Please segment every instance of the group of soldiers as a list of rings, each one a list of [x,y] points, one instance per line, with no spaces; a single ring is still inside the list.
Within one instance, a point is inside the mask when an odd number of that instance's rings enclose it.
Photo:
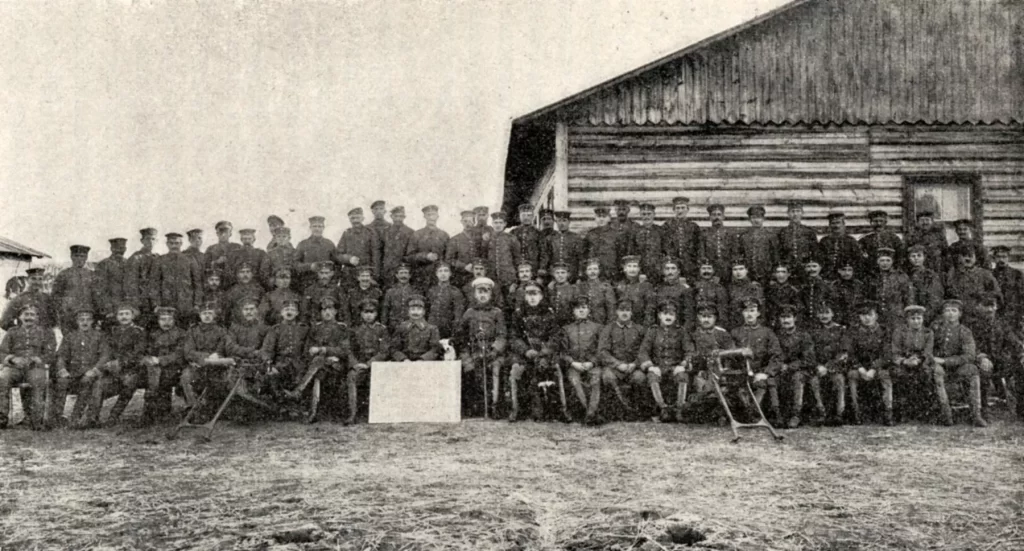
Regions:
[[[827,236],[802,223],[803,205],[788,204],[789,226],[766,229],[764,206],[747,208],[748,228],[725,227],[725,206],[707,205],[710,227],[701,227],[690,218],[688,197],[672,200],[673,218],[658,226],[653,205],[641,204],[635,221],[628,201],[593,208],[596,225],[582,236],[570,230],[571,212],[540,209],[538,225],[533,205],[520,206],[518,225],[509,230],[505,213],[481,207],[461,212],[462,232],[452,236],[437,227],[438,206],[423,207],[426,226],[416,231],[405,225],[405,209],[378,201],[371,205],[372,221],[365,224],[361,207],[348,212],[350,224],[336,244],[324,237],[325,217],[309,218],[310,236],[293,246],[290,230],[277,215],[267,218],[272,238],[265,250],[255,246],[255,229],[241,229],[235,244],[231,222],[216,223],[217,242],[203,250],[203,230],[165,234],[167,254],[154,253],[157,229],[142,229],[141,248],[126,259],[127,238],[110,238],[111,256],[88,268],[89,246],[71,246],[72,266],[58,274],[50,294],[42,292],[42,269],[28,269],[28,289],[10,302],[0,321],[6,333],[0,345],[0,428],[8,425],[11,389],[21,387],[31,427],[97,427],[104,399],[117,395],[107,423],[117,422],[136,390],[145,389],[142,424],[169,418],[176,390],[194,408],[226,359],[249,367],[235,376],[259,378],[272,394],[295,398],[313,375],[330,389],[330,411],[353,424],[373,362],[462,359],[464,415],[493,412],[514,422],[527,416],[599,424],[609,417],[682,422],[715,411],[711,380],[731,362],[750,373],[755,401],[763,401],[774,422],[796,429],[810,412],[813,423],[859,423],[869,413],[889,424],[930,404],[946,425],[954,423],[947,386],[965,388],[973,425],[986,426],[989,391],[1002,385],[1024,397],[1021,333],[1024,310],[1024,275],[1008,265],[1008,248],[984,249],[968,219],[954,222],[958,240],[951,245],[931,212],[921,211],[905,239],[888,227],[884,210],[867,213],[873,230],[858,240],[847,234],[843,212],[829,213]],[[79,396],[69,417],[64,417],[67,394]],[[810,388],[814,404],[804,404],[805,386]],[[1017,415],[1024,417],[1024,399],[1017,399]],[[602,389],[615,398],[601,403]],[[733,393],[749,409],[748,398]],[[879,397],[862,407],[870,393]]]

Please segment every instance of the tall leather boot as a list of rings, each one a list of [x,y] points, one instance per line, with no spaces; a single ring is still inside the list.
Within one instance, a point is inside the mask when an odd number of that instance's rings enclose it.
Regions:
[[[792,415],[787,426],[792,429],[798,428],[801,422],[800,415],[803,409],[805,385],[802,379],[794,376],[793,383],[793,390]]]
[[[850,404],[853,414],[853,424],[858,425],[862,425],[861,411],[860,413],[858,394],[858,379],[855,377],[850,377],[848,383],[850,398]]]
[[[941,423],[945,426],[953,426],[953,421],[952,411],[950,405],[947,391],[944,380],[944,372],[938,371],[933,376],[936,396],[939,403],[941,415]]]
[[[982,414],[980,377],[976,375],[970,378],[970,389],[971,411],[973,419],[973,423],[975,427],[983,428],[989,426],[982,415]]]
[[[884,422],[886,426],[894,426],[893,405],[893,385],[891,381],[886,381],[882,381],[883,390]]]

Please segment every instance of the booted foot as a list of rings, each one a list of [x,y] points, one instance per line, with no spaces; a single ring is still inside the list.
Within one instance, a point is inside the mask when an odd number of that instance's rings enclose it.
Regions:
[[[510,423],[514,423],[518,421],[518,410],[514,408],[510,414],[509,413],[508,420]]]
[[[574,421],[573,420],[572,416],[565,410],[564,409],[561,413],[560,417],[560,421],[566,424],[570,424]]]
[[[861,416],[859,411],[854,411],[853,416],[852,424],[857,425],[862,425],[862,421]]]
[[[814,423],[819,426],[825,423],[827,415],[824,409],[820,409],[816,411],[816,416],[814,420]]]
[[[771,420],[771,424],[775,427],[784,427],[787,425],[781,415],[776,413]]]
[[[978,416],[973,419],[973,426],[976,427],[980,428],[984,428],[988,426],[988,423],[982,417]]]
[[[356,423],[356,419],[354,415],[349,415],[351,416],[346,417],[342,422],[344,426],[348,426],[352,425]]]
[[[675,410],[674,414],[675,420],[677,423],[683,423],[684,421],[683,407],[677,407]]]
[[[660,412],[658,418],[659,421],[664,423],[671,422],[672,418],[671,414],[667,407],[661,407]]]
[[[799,416],[794,416],[792,417],[791,417],[788,423],[788,428],[793,429],[795,429],[799,427],[801,423]]]
[[[895,423],[892,410],[886,410],[884,418],[884,422],[885,426],[890,426],[890,427],[895,425]]]

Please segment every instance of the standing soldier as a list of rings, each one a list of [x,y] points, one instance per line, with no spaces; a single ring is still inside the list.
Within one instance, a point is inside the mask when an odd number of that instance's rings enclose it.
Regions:
[[[728,308],[728,293],[726,287],[715,277],[713,264],[709,259],[701,258],[698,262],[698,276],[693,285],[694,303],[698,305],[711,305],[715,310],[715,318],[718,323],[726,323]]]
[[[383,281],[389,284],[394,283],[397,267],[405,263],[405,257],[414,233],[412,229],[404,224],[406,214],[403,206],[397,206],[391,209],[392,224],[384,231],[382,265],[382,275]]]
[[[333,259],[336,250],[334,244],[323,236],[325,225],[325,218],[321,216],[313,216],[308,219],[311,236],[299,242],[295,250],[294,266],[299,275],[298,284],[300,290],[316,281],[316,272],[314,268],[315,263]]]
[[[906,237],[906,245],[908,249],[916,245],[921,246],[925,252],[925,266],[939,274],[946,274],[945,260],[947,253],[948,243],[943,225],[934,225],[934,212],[927,209],[916,212],[916,226],[910,229]]]
[[[1022,344],[1016,327],[1010,325],[1001,317],[997,317],[998,301],[994,295],[989,294],[981,298],[977,311],[968,319],[967,323],[975,338],[981,387],[981,413],[987,422],[991,422],[988,400],[990,387],[993,381],[1008,380],[1016,375],[1022,364]],[[1022,407],[1019,401],[1024,397],[1018,396],[1018,412]]]
[[[863,266],[863,255],[859,243],[851,236],[846,233],[845,214],[841,212],[828,213],[829,234],[823,237],[819,243],[819,248],[821,263],[821,274],[827,280],[835,279],[839,268],[849,263],[858,268]]]
[[[271,240],[266,247],[268,254],[280,244],[277,238],[277,229],[285,226],[283,219],[276,215],[271,214],[267,219],[268,229],[271,236]]]
[[[656,209],[653,204],[640,204],[641,221],[633,234],[630,249],[631,254],[640,256],[642,274],[654,284],[661,282],[661,267],[663,256],[663,241],[662,228],[655,224]]]
[[[494,236],[494,231],[492,227],[487,224],[489,209],[485,206],[478,206],[473,209],[475,222],[471,234],[473,238],[477,257],[485,257],[489,241]]]
[[[363,225],[363,209],[358,207],[349,211],[348,215],[351,227],[344,231],[338,243],[336,251],[336,261],[343,269],[342,285],[349,288],[356,284],[356,269],[361,265],[370,267],[372,276],[380,282],[380,263],[379,254],[381,250],[377,238],[377,231]]]
[[[100,281],[102,298],[97,313],[113,322],[115,307],[126,299],[125,275],[126,261],[124,255],[126,251],[126,238],[117,237],[109,240],[111,253],[109,257],[99,262],[96,267],[96,274]]]
[[[425,227],[415,231],[410,239],[406,252],[405,260],[413,267],[413,284],[422,291],[431,287],[434,281],[438,261],[443,260],[445,256],[445,251],[449,241],[449,234],[436,226],[439,215],[437,205],[429,205],[422,208],[422,212],[426,223]],[[458,268],[449,266],[453,272]]]
[[[923,244],[915,244],[908,247],[909,275],[914,291],[914,297],[913,304],[924,307],[924,321],[927,326],[939,315],[944,297],[944,289],[941,275],[927,266],[928,252]]]
[[[300,311],[303,321],[309,325],[321,319],[321,309],[324,299],[331,298],[337,310],[335,320],[350,325],[350,319],[352,310],[347,293],[336,283],[333,262],[329,260],[319,262],[314,265],[318,278],[316,282],[308,286],[303,290]]]
[[[206,251],[205,267],[218,269],[223,275],[225,288],[229,288],[234,284],[236,271],[229,268],[228,263],[228,259],[229,253],[236,249],[240,249],[241,245],[230,241],[233,231],[233,226],[231,222],[222,220],[216,223],[215,228],[217,236],[218,242],[208,247]]]
[[[538,266],[540,253],[541,240],[540,231],[535,227],[534,222],[533,206],[528,203],[519,206],[519,218],[520,224],[516,227],[512,229],[510,233],[520,242],[521,253],[524,260],[529,262],[533,266]]]
[[[621,265],[621,259],[625,256],[633,255],[630,249],[633,241],[633,235],[637,228],[637,224],[628,217],[631,209],[629,200],[614,200],[615,217],[608,225],[610,234],[614,240],[617,253],[618,265]]]
[[[675,217],[665,222],[662,227],[665,255],[679,260],[682,276],[691,282],[697,278],[699,269],[697,264],[701,254],[701,229],[696,223],[688,219],[689,197],[675,197],[672,201],[672,206]]]
[[[738,238],[739,255],[743,257],[748,267],[750,279],[764,286],[770,281],[773,270],[778,261],[777,242],[774,232],[764,227],[766,210],[761,204],[749,207],[747,213],[751,227],[741,233]]]
[[[973,251],[976,261],[976,265],[985,270],[990,269],[988,253],[980,239],[977,239],[974,234],[974,227],[972,221],[968,219],[962,219],[954,222],[955,231],[958,237],[957,241],[947,248],[947,260],[945,266],[947,271],[955,269],[960,265],[958,252],[959,248],[966,247]]]
[[[386,203],[382,200],[376,200],[371,205],[371,212],[373,219],[366,227],[374,231],[376,237],[378,262],[382,261],[384,252],[384,246],[388,229],[392,226],[384,219],[387,212]],[[381,264],[377,264],[373,266],[374,272],[378,278],[384,277]],[[391,280],[382,280],[389,282]]]
[[[555,213],[557,227],[557,231],[549,236],[543,243],[541,251],[541,271],[550,275],[553,265],[560,263],[564,263],[568,266],[569,282],[573,284],[580,275],[584,252],[584,242],[581,237],[569,229],[571,215],[569,211],[559,211]]]
[[[198,316],[198,309],[202,305],[203,275],[202,270],[192,257],[181,252],[182,236],[177,233],[169,233],[165,235],[168,253],[158,258],[155,263],[153,279],[154,283],[153,287],[154,293],[150,302],[155,306],[174,308],[179,318],[186,322],[192,321],[193,316]]]
[[[227,256],[227,262],[229,273],[237,273],[237,267],[243,263],[247,263],[254,269],[254,280],[268,290],[273,288],[270,260],[266,252],[254,247],[256,229],[240,229],[239,233],[241,246],[229,252]]]
[[[502,290],[502,294],[508,294],[517,280],[517,268],[522,258],[521,247],[519,241],[509,233],[505,232],[506,218],[504,212],[498,211],[491,215],[493,222],[493,232],[486,246],[486,257],[488,261],[488,273],[492,275]]]
[[[58,317],[62,335],[68,335],[77,328],[76,313],[83,307],[95,311],[102,302],[101,284],[95,273],[85,267],[87,261],[90,248],[83,245],[72,245],[70,249],[71,254],[72,266],[60,272],[55,279],[52,294],[53,300],[59,310]]]
[[[862,252],[866,256],[864,274],[869,275],[877,273],[879,268],[878,259],[879,250],[887,248],[894,251],[894,268],[899,271],[904,270],[906,259],[905,249],[902,239],[891,229],[887,227],[888,221],[888,214],[881,210],[875,210],[868,213],[868,217],[873,231],[862,237],[859,242]],[[902,318],[902,307],[897,317]]]
[[[715,273],[722,284],[728,284],[731,272],[731,263],[739,250],[738,239],[730,229],[724,226],[724,206],[720,204],[709,204],[707,210],[711,223],[710,227],[704,231],[702,243],[703,247],[703,256],[712,262]]]
[[[134,306],[139,315],[137,322],[140,326],[151,326],[154,320],[152,313],[155,305],[150,302],[150,298],[154,295],[154,269],[158,255],[152,250],[156,240],[157,230],[153,228],[140,229],[142,248],[131,255],[125,265],[125,288],[126,300]]]
[[[963,304],[963,311],[971,313],[975,312],[981,297],[988,293],[995,294],[1001,301],[1003,297],[998,283],[990,271],[978,266],[974,248],[969,243],[959,242],[953,244],[950,248],[950,260],[956,259],[957,263],[948,271],[945,288],[947,298],[959,299]]]
[[[541,208],[539,212],[540,224],[540,242],[542,246],[545,238],[555,232],[554,211],[548,208]],[[539,255],[538,257],[538,263],[539,261]]]
[[[475,218],[473,211],[465,210],[460,213],[460,221],[463,227],[463,231],[457,234],[449,240],[444,257],[445,262],[450,265],[453,271],[453,284],[457,287],[461,288],[469,283],[472,278],[473,261],[476,257],[473,237]]]
[[[1006,321],[1014,331],[1021,331],[1024,320],[1024,275],[1021,271],[1009,266],[1009,248],[1005,246],[997,246],[992,248],[992,254],[995,260],[995,266],[992,272],[998,284],[1004,300],[1000,307],[1000,317]]]
[[[294,263],[295,249],[290,242],[291,236],[291,232],[289,227],[281,226],[274,229],[274,236],[271,243],[274,247],[268,247],[267,253],[270,264],[270,272],[275,273],[281,269],[288,269],[295,273],[296,271]],[[302,289],[296,285],[296,291],[301,291]]]
[[[866,293],[870,300],[877,301],[880,307],[879,314],[882,323],[890,332],[903,322],[903,309],[914,302],[914,291],[910,280],[905,274],[894,267],[896,252],[890,247],[880,247],[874,253],[877,265],[877,270],[869,279]]]
[[[817,308],[823,304],[833,304],[834,290],[833,285],[822,277],[821,262],[816,258],[812,256],[804,264],[805,279],[801,289],[803,295],[805,308],[805,319],[811,320],[819,318]]]
[[[0,323],[0,330],[9,331],[18,324],[20,314],[24,307],[29,305],[34,306],[36,310],[32,321],[37,325],[52,332],[57,322],[57,312],[51,296],[43,291],[43,286],[45,270],[39,267],[26,269],[26,274],[28,281],[27,288],[20,294],[9,302],[5,308]]]
[[[588,258],[593,258],[599,260],[601,277],[609,282],[615,282],[619,277],[619,270],[617,266],[617,254],[614,238],[608,225],[610,221],[610,212],[608,208],[599,206],[594,208],[595,218],[595,226],[586,232],[584,237],[585,245],[585,253]]]
[[[948,426],[953,424],[951,409],[945,383],[948,378],[960,383],[968,382],[971,413],[975,427],[986,427],[987,424],[982,416],[981,401],[981,385],[977,362],[977,351],[974,336],[970,329],[960,323],[964,303],[955,299],[949,299],[943,305],[942,320],[934,326],[934,380],[936,393],[943,416],[943,423]]]
[[[444,261],[437,262],[436,282],[427,292],[426,297],[428,312],[427,321],[437,327],[441,338],[445,339],[452,337],[462,315],[466,308],[465,296],[460,289],[450,284],[451,269]]]
[[[674,303],[677,308],[679,325],[689,330],[693,328],[696,323],[696,318],[694,294],[694,290],[681,276],[680,262],[672,258],[667,258],[662,261],[661,272],[661,283],[655,286],[655,300],[658,305],[666,301]]]
[[[779,261],[790,268],[794,284],[800,285],[805,281],[804,266],[808,259],[817,256],[818,241],[817,232],[812,228],[802,224],[803,206],[799,201],[790,201],[787,208],[789,223],[786,227],[780,229],[777,235]]]
[[[586,297],[591,308],[591,314],[590,319],[599,324],[603,325],[611,321],[615,316],[614,310],[616,301],[614,291],[610,283],[601,278],[601,260],[596,258],[590,258],[585,263],[585,278],[576,283],[575,295]]]
[[[190,246],[182,252],[186,255],[190,257],[205,271],[206,265],[205,256],[202,250],[203,239],[202,238],[203,230],[196,228],[187,231],[186,235]]]

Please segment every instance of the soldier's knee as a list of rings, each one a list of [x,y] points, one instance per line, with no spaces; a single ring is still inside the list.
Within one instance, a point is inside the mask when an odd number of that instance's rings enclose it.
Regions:
[[[646,379],[647,383],[652,384],[660,384],[661,380],[661,374],[657,372],[651,371],[646,372]]]
[[[645,374],[639,371],[634,371],[630,376],[630,382],[635,386],[642,386],[646,381]]]
[[[846,374],[846,380],[851,383],[855,383],[860,380],[860,376],[859,371],[855,370],[849,370]]]
[[[522,364],[517,362],[512,364],[510,371],[510,378],[512,381],[516,381],[520,380],[525,372],[525,366]]]
[[[968,379],[974,377],[978,377],[980,373],[976,365],[972,364],[964,364],[957,369],[957,376]]]
[[[57,392],[66,393],[70,389],[71,385],[71,377],[57,377],[54,381],[54,387]]]
[[[793,372],[790,379],[792,384],[797,385],[804,385],[808,378],[805,372],[797,370]]]
[[[615,384],[617,381],[617,377],[615,373],[613,368],[605,368],[602,372],[601,379],[604,384],[611,385]]]

